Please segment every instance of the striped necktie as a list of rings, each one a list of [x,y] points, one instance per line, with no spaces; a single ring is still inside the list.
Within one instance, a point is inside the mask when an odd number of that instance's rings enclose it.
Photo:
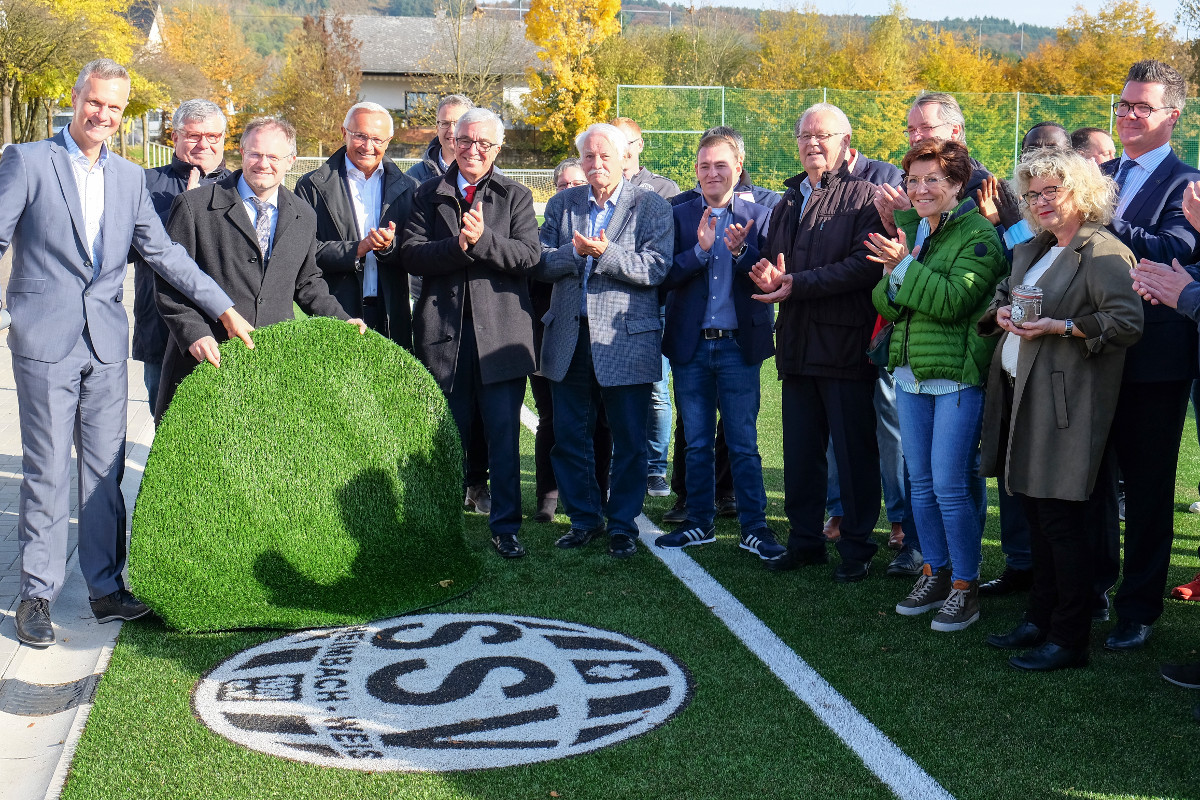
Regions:
[[[264,260],[269,257],[271,231],[269,209],[269,204],[256,197],[249,198],[256,211],[256,220],[255,227],[258,243]]]

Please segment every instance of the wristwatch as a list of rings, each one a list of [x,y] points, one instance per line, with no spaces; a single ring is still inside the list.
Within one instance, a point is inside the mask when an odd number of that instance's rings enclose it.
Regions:
[[[1064,332],[1060,335],[1064,338],[1069,338],[1073,336],[1074,326],[1073,320],[1067,318],[1064,322],[1065,328]]]

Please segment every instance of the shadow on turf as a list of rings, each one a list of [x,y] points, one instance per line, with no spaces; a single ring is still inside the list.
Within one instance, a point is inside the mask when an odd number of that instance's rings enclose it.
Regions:
[[[363,591],[378,592],[396,585],[410,567],[389,556],[409,554],[409,561],[424,561],[423,568],[429,568],[428,551],[415,542],[409,546],[394,540],[406,534],[412,539],[411,523],[406,527],[395,513],[404,507],[394,488],[394,480],[385,471],[376,467],[362,471],[338,491],[338,502],[345,531],[360,545],[347,574],[334,583],[322,583],[304,574],[276,550],[258,554],[253,566],[254,577],[267,592],[271,603],[280,607],[310,610],[334,614],[357,615],[363,611]],[[448,595],[443,592],[428,596],[413,586],[407,587],[415,604],[394,613],[410,613],[442,603],[468,592],[479,578],[477,573],[468,580],[456,580],[458,591]],[[383,551],[362,545],[373,544],[391,533],[394,546]],[[369,515],[362,513],[364,509],[393,509],[393,513]],[[448,561],[454,561],[451,547],[444,551]],[[401,467],[401,472],[415,473],[411,464],[407,468]],[[386,525],[386,531],[377,530],[381,521]],[[429,569],[421,569],[422,578]]]

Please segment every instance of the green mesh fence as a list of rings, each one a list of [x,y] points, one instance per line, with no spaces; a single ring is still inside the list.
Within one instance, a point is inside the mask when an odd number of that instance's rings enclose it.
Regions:
[[[682,188],[694,185],[695,148],[703,130],[723,123],[737,129],[746,141],[746,166],[756,184],[781,191],[783,180],[802,171],[792,130],[796,120],[806,107],[825,100],[844,110],[853,127],[853,146],[867,156],[898,164],[907,149],[906,114],[917,93],[816,89],[788,91],[703,87],[621,86],[617,90],[617,114],[635,119],[642,128],[645,147],[641,161],[652,170],[675,180]],[[1057,121],[1069,131],[1086,126],[1112,131],[1116,121],[1110,110],[1116,96],[1057,96],[1020,93],[956,93],[966,120],[967,143],[973,156],[998,175],[1011,176],[1021,136],[1036,122]],[[1176,152],[1187,164],[1200,164],[1200,102],[1184,110],[1171,141]]]

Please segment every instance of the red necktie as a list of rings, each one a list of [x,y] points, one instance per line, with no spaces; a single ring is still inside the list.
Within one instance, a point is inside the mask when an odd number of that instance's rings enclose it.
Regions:
[[[468,206],[472,205],[477,187],[473,185],[469,185],[464,188],[465,199]]]

